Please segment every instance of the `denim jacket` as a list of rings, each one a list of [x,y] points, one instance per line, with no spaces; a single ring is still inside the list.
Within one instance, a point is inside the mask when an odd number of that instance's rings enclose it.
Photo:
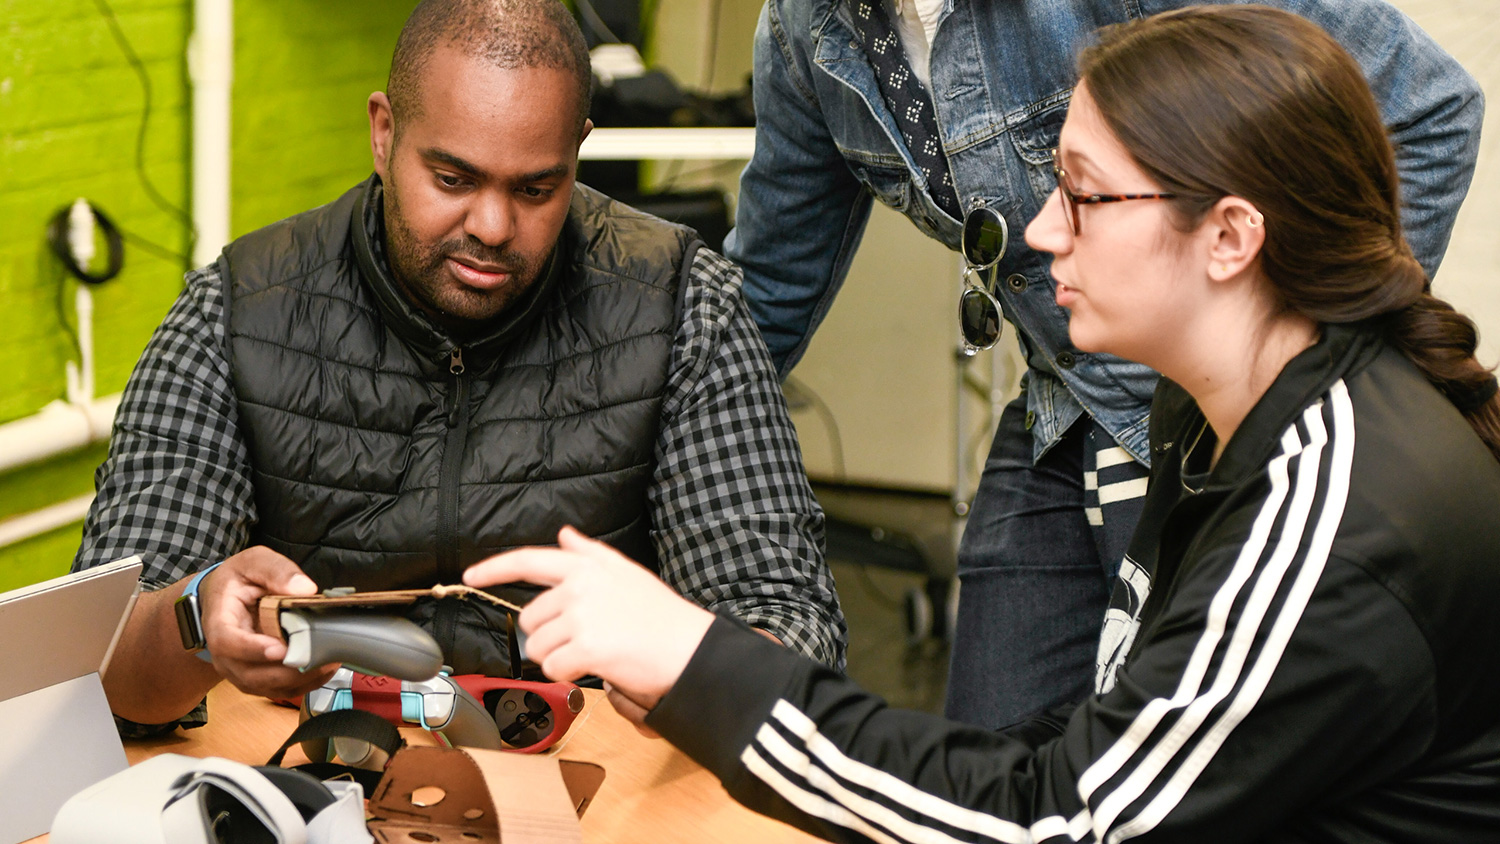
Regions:
[[[1147,416],[1157,376],[1143,365],[1070,347],[1067,312],[1056,304],[1048,258],[1027,248],[1020,235],[1055,186],[1050,161],[1076,79],[1075,57],[1098,27],[1188,4],[1169,0],[947,0],[931,46],[931,88],[941,137],[962,207],[989,205],[1006,216],[1012,242],[998,270],[998,294],[1029,362],[1026,390],[1036,458],[1041,456],[1086,409],[1137,460],[1148,461]],[[843,282],[875,198],[905,215],[924,233],[957,249],[961,224],[936,207],[902,140],[850,24],[850,0],[768,0],[759,19],[754,49],[755,152],[742,176],[736,224],[724,251],[742,266],[751,309],[782,374],[796,362]],[[1319,23],[1347,47],[1366,72],[1398,151],[1407,239],[1429,275],[1436,271],[1476,163],[1483,104],[1478,84],[1412,21],[1382,0],[1269,0]],[[953,279],[931,278],[917,295],[953,296]]]

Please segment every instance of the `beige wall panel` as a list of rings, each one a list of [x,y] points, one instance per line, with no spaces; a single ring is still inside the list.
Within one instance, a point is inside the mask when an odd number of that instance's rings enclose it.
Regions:
[[[1480,328],[1479,360],[1486,365],[1500,364],[1500,4],[1492,0],[1394,0],[1394,4],[1415,20],[1478,80],[1488,99],[1478,163],[1468,197],[1458,217],[1444,262],[1434,282],[1434,292],[1476,320]]]
[[[964,488],[972,488],[994,427],[988,412],[992,353],[981,354],[968,363],[977,389],[966,389],[962,424],[958,416],[957,299],[962,259],[923,234],[900,214],[876,203],[847,281],[793,374],[788,391],[809,474],[819,480],[949,493],[959,481],[958,444],[961,435],[965,445]],[[1015,342],[1008,333],[998,344],[1000,400],[1016,392]],[[799,401],[804,390],[817,400]]]
[[[720,93],[742,87],[752,67],[753,35],[762,4],[759,0],[660,0],[656,16],[655,38],[653,43],[654,65],[667,70],[684,88]]]

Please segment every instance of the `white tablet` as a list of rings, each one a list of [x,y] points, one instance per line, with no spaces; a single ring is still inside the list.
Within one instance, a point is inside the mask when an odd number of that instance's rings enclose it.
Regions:
[[[142,567],[138,557],[133,557],[0,594],[0,844],[14,844],[47,832],[58,809],[71,795],[127,767],[126,757],[99,679],[139,591],[138,580]]]

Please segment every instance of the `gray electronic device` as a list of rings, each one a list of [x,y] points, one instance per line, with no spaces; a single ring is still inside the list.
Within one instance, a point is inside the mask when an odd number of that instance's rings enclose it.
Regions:
[[[405,618],[357,612],[303,609],[280,611],[280,624],[286,635],[287,651],[282,664],[304,670],[332,663],[344,663],[366,674],[391,676],[402,680],[425,681],[437,675],[442,666],[442,652],[431,636],[414,623]]]
[[[70,796],[128,767],[126,757],[99,679],[139,592],[138,580],[142,567],[138,557],[133,557],[0,594],[0,743],[0,844],[14,844],[47,832],[58,809]]]

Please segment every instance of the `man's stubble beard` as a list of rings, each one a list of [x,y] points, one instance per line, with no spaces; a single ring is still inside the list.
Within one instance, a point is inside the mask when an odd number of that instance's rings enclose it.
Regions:
[[[413,303],[445,327],[461,334],[473,334],[500,315],[537,281],[540,264],[511,249],[490,247],[471,237],[449,239],[430,246],[424,245],[406,223],[392,185],[384,192],[387,257],[392,276]],[[472,289],[455,280],[445,264],[449,256],[468,257],[481,262],[501,265],[511,272],[511,279],[504,285],[488,291]]]

